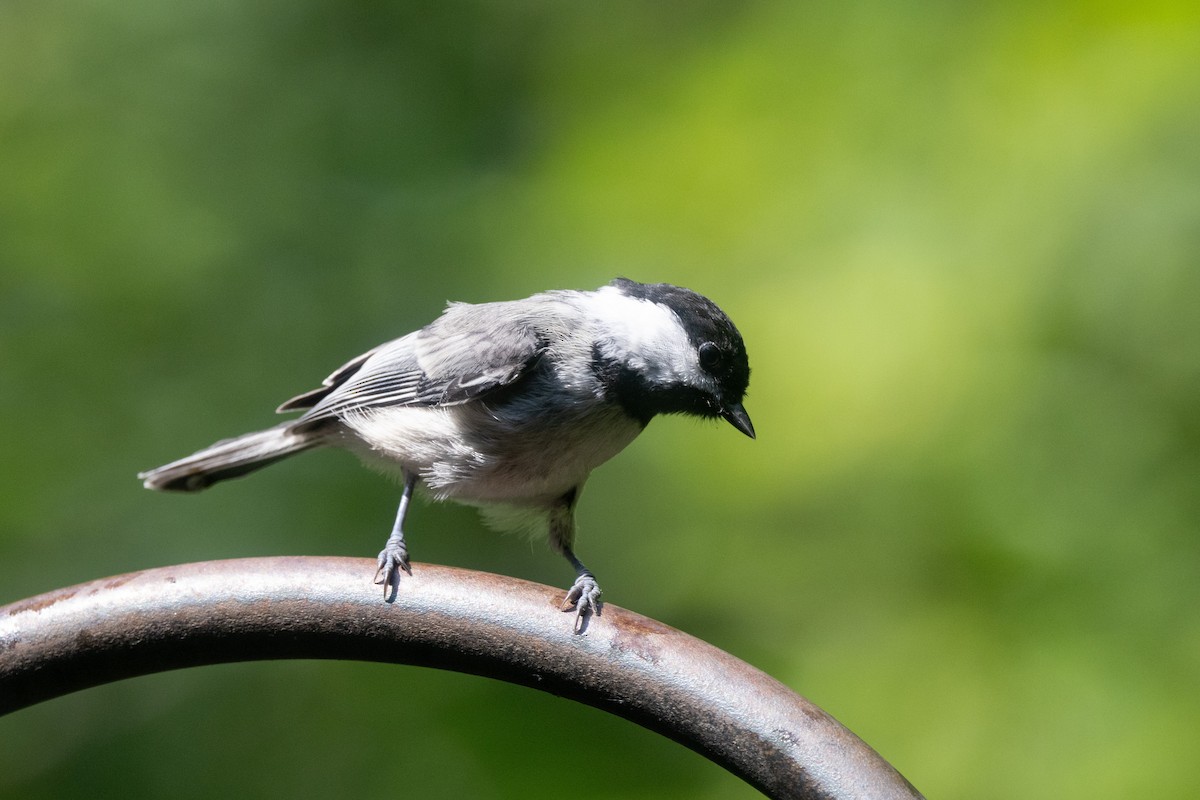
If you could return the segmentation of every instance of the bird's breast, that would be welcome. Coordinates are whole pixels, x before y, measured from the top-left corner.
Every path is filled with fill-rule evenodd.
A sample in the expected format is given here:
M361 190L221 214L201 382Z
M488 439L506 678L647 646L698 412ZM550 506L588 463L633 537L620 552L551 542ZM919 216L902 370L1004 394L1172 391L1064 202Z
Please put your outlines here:
M539 506L549 504L585 480L590 471L623 450L640 432L644 426L614 405L543 406L538 413L526 413L523 409L473 402L455 406L381 408L349 416L342 421L350 435L345 443L366 459L419 474L426 488L436 497L480 504L497 503Z

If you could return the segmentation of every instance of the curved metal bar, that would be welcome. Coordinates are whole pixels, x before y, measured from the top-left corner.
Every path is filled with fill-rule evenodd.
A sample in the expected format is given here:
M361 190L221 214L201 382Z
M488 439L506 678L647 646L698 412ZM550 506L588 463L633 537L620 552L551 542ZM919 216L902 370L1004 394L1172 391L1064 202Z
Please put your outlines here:
M913 798L921 795L879 755L830 716L777 681L723 651L651 619L606 603L581 636L572 634L572 616L559 612L563 592L512 578L433 565L415 563L412 577L405 576L394 602L384 603L373 580L375 564L361 559L295 557L206 562L147 570L57 590L0 608L0 714L90 686L169 669L233 661L291 658L351 659L423 665L498 678L590 704L668 736L715 761L773 798Z

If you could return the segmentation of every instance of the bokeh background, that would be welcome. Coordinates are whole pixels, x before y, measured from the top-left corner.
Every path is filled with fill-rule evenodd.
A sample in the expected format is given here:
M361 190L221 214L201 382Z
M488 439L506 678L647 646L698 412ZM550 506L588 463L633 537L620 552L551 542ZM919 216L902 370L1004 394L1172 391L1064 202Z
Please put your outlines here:
M580 555L599 573L608 599L694 633L768 671L838 716L932 798L1193 797L1200 780L1200 414L1200 13L1193 2L986 2L408 3L8 0L0 19L0 603L111 574L195 560L285 554L375 555L385 537L399 490L343 453L314 453L192 498L145 493L133 474L226 436L274 423L271 409L362 350L432 320L446 300L511 299L551 287L594 288L616 275L684 284L715 298L740 325L751 355L754 443L725 426L665 418L592 479L581 506ZM740 798L757 794L684 748L586 707L480 678L371 664L292 662L209 667L139 679L62 698L0 719L0 797L281 796ZM413 557L566 585L570 571L544 546L490 533L465 508L420 506L412 518Z

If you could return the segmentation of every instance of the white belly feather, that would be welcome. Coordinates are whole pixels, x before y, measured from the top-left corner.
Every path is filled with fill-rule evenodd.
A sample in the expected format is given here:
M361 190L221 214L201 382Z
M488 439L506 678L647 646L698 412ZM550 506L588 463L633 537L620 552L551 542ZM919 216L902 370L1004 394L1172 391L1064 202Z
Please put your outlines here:
M397 466L419 475L424 486L436 499L451 499L471 505L500 504L544 508L584 481L590 471L620 452L641 432L643 426L616 408L591 409L586 415L560 412L557 419L543 419L519 429L497 419L491 410L479 402L446 407L395 407L374 409L345 416L342 423L357 435L349 437L343 443L366 460L394 470Z

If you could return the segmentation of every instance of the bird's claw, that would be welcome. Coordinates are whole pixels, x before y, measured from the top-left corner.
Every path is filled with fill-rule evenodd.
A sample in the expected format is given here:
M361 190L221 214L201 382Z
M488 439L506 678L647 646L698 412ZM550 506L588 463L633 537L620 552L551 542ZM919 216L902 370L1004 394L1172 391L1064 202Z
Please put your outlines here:
M407 551L403 546L389 544L380 553L378 557L378 568L373 582L382 585L385 598L392 597L398 589L401 570L411 576L412 572Z
M589 574L579 576L568 592L561 608L564 612L575 611L573 630L577 634L581 634L586 626L588 617L592 614L599 614L601 609L600 599L601 591L594 577Z

